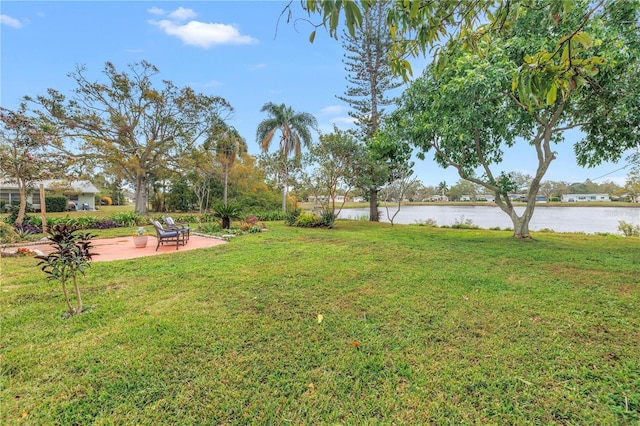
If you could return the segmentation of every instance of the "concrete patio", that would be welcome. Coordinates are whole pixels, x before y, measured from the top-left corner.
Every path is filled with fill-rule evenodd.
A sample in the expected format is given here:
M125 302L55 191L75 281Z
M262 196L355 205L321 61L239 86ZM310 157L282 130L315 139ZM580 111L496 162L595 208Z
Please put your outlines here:
M149 235L147 247L141 248L135 248L132 237L123 237L103 239L95 239L91 240L93 247L93 252L99 254L91 259L97 262L136 258L155 255L165 254L211 247L227 243L221 239L201 236L192 234L187 244L183 246L181 245L177 251L175 244L169 244L161 245L156 252L157 239ZM38 250L44 254L48 254L53 250L50 244L40 244L1 248L1 252L11 253L16 251L18 247L22 247L30 250Z

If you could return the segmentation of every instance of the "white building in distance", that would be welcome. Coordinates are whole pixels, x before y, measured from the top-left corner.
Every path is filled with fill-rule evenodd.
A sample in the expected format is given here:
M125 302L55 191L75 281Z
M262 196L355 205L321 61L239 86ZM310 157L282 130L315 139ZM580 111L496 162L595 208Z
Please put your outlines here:
M561 202L610 202L611 200L608 194L563 194L561 198Z

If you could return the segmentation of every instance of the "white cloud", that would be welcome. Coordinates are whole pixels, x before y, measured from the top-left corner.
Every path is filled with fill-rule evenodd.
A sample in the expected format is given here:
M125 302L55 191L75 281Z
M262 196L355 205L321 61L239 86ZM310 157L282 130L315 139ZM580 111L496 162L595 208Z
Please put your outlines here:
M222 85L222 82L215 80L210 80L210 81L204 84L203 86L206 87L217 87Z
M164 15L166 12L162 9L157 7L153 7L147 10L147 11L152 14L159 15Z
M22 23L17 19L10 17L9 15L1 14L0 17L0 24L9 26L18 29L22 28Z
M191 9L187 9L182 7L179 7L179 8L169 14L168 17L173 20L178 21L184 21L193 18L194 18L198 15Z
M331 121L335 123L346 124L351 125L355 123L355 118L350 116L343 116L339 117L336 117L331 119Z
M320 114L325 115L329 115L340 114L344 113L345 109L345 107L344 106L336 105L331 105L321 109Z
M207 23L195 20L191 20L185 23L182 22L193 18L198 15L194 10L181 7L168 14L167 19L163 19L159 21L149 20L148 23L157 26L167 34L172 36L176 36L186 44L206 48L222 44L252 44L257 42L258 40L246 35L242 35L234 25L215 23ZM162 15L167 13L163 10L155 7L147 10L150 13Z
M259 69L262 69L267 67L267 64L265 63L260 63L249 67L250 72L251 71L255 71Z

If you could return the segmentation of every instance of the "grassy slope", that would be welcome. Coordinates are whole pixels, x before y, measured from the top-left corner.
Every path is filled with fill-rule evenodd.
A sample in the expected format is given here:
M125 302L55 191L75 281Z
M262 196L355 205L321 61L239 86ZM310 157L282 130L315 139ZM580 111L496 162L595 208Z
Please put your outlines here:
M515 241L505 232L376 225L358 222L339 222L336 230L291 229L273 223L271 232L241 237L222 247L133 260L94 264L82 282L85 303L91 312L68 321L59 316L64 306L58 285L46 282L31 258L2 259L1 423L68 424L302 423L565 424L631 424L640 422L640 249L638 239L581 235L539 234L534 241Z

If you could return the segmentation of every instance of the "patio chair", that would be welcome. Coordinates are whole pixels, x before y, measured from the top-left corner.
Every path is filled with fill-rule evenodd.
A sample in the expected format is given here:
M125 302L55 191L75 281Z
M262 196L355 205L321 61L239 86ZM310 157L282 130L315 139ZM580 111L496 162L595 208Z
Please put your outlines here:
M177 251L180 245L186 245L185 235L176 229L170 228L165 228L157 221L151 219L150 222L154 227L156 231L157 241L156 252L160 245L167 243L175 243Z
M184 235L186 235L186 241L188 241L190 236L190 227L189 223L185 222L175 222L172 217L163 215L162 218L167 228L172 229L176 229Z

